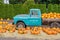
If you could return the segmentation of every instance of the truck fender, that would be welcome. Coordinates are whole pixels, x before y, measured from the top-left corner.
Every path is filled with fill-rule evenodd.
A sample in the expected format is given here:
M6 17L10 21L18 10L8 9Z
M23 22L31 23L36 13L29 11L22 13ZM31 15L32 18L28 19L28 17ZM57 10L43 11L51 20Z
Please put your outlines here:
M25 25L26 26L25 22L20 20L15 23L17 24L19 22L23 22Z

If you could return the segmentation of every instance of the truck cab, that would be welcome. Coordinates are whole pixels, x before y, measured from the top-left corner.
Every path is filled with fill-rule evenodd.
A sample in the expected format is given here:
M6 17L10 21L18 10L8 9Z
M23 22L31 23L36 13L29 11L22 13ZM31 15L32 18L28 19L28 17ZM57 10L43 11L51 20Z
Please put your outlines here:
M41 12L40 9L30 9L30 10L29 14L23 14L17 15L14 17L13 18L14 24L19 28L24 27L25 28L27 26L41 26L42 24Z

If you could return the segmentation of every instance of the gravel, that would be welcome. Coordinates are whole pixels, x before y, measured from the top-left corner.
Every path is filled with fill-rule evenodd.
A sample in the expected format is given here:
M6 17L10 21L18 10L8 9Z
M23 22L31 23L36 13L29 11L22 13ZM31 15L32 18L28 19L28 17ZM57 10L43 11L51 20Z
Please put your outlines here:
M4 33L0 33L0 40L60 40L60 34L59 33L56 35L48 35L45 33L41 31L42 32L38 35L33 35L29 33L27 34L18 34L17 31L14 33L10 33L8 32Z

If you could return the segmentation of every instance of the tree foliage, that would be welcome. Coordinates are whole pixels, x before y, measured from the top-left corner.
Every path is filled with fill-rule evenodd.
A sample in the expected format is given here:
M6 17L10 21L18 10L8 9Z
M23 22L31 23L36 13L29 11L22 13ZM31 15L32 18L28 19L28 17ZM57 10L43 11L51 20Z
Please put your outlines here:
M42 3L46 3L46 2L54 4L59 4L60 2L60 0L34 0L34 2L39 4Z
M9 0L10 4L21 4L25 2L27 0Z

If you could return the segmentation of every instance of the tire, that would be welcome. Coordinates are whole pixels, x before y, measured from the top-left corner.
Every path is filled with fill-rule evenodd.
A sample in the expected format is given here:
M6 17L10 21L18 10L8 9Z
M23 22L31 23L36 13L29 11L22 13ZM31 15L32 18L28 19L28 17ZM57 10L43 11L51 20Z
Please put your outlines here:
M15 25L17 25L17 28L26 28L26 26L23 22L19 22Z
M60 24L58 22L54 22L50 24L50 27L60 27Z

